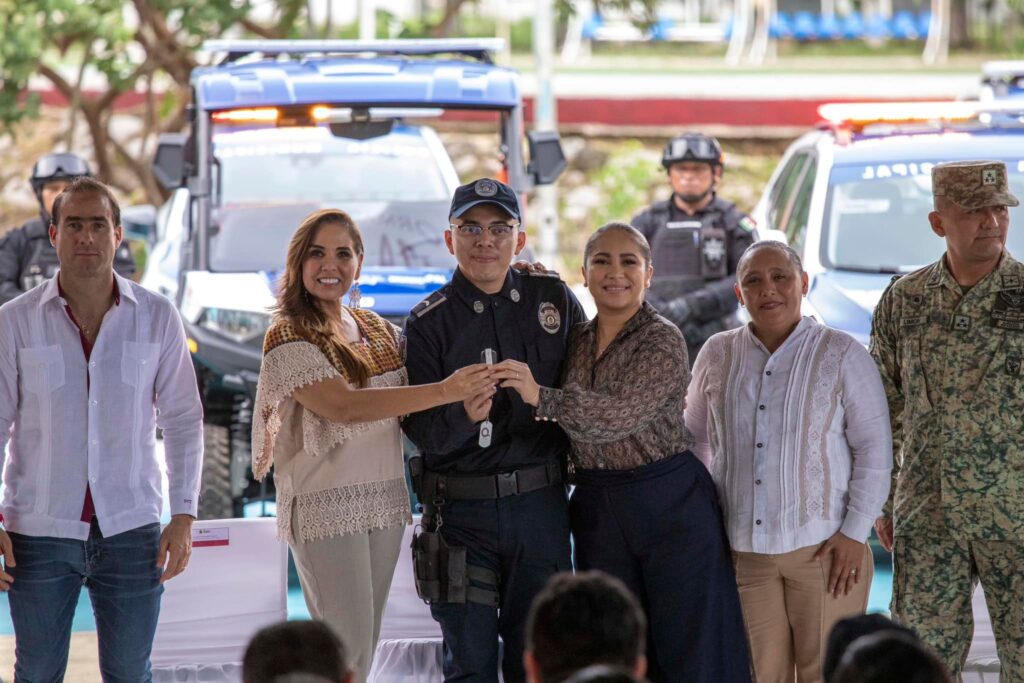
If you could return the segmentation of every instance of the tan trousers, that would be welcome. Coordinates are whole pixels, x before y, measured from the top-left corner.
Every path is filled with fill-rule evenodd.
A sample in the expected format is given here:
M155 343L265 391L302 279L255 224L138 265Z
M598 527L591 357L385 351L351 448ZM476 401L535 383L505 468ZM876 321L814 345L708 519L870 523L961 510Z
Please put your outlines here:
M369 672L379 637L382 617L400 551L404 528L396 527L305 542L295 541L291 546L306 603L312 618L323 621L333 628L344 644L359 683L364 682Z
M742 609L749 642L756 683L816 683L821 680L821 662L830 630L837 621L847 616L864 613L873 576L873 559L869 548L865 546L864 558L858 571L860 579L849 594L838 598L826 593L832 557L819 560L812 559L820 545L815 545L778 555L734 552L734 562Z

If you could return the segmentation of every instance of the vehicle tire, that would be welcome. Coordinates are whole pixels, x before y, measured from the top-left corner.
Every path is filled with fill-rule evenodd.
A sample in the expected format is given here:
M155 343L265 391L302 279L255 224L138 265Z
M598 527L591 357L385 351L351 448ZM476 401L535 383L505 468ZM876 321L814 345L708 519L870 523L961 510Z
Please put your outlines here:
M233 505L233 516L244 516L243 504L249 499L247 495L252 481L251 469L252 400L247 397L239 397L235 400L230 429L230 450L231 454L230 471L230 487L229 492Z
M211 423L204 423L204 457L198 513L198 519L221 519L233 517L233 507L230 472L231 464L231 435L228 427Z

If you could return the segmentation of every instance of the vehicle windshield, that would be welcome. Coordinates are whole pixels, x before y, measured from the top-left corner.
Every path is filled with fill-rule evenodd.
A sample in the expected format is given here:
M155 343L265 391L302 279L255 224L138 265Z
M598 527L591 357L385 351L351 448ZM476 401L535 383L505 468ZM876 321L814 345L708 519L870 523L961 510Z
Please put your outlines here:
M823 228L822 256L825 263L836 269L875 272L909 272L937 260L945 250L945 241L931 231L927 216L932 209L931 168L938 160L836 165L830 175L825 224ZM1010 227L1006 249L1019 258L1024 255L1024 207L1010 208ZM1001 159L1008 165L1010 192L1024 198L1024 161L1017 159Z
M338 208L350 214L360 229L365 247L364 266L451 267L454 262L442 239L451 196L445 168L452 166L440 144L431 144L420 127L396 124L389 134L366 140L334 137L327 127L265 129L220 133L214 138L217 167L215 173L216 198L210 250L211 269L219 271L277 270L283 267L288 244L296 228L308 214L324 208Z

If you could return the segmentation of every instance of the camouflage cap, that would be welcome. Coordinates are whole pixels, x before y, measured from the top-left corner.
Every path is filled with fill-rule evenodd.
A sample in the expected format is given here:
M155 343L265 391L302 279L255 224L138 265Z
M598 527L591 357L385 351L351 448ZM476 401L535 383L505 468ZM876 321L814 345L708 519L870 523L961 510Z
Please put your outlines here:
M934 197L944 197L965 209L971 210L987 206L1019 206L1019 200L1008 190L1007 171L1005 164L999 161L958 161L936 164L931 171Z

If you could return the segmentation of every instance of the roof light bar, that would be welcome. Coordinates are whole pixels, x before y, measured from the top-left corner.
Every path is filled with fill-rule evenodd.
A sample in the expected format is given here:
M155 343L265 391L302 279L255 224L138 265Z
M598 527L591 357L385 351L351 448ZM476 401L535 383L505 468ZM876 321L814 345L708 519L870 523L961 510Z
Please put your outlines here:
M959 122L976 120L983 124L992 122L994 114L1024 120L1024 101L1011 99L996 101L892 102L866 103L832 103L821 105L818 109L819 115L829 124L858 132L873 124L897 124Z
M505 40L498 38L471 38L466 39L368 40L207 40L202 45L202 50L208 52L227 52L235 58L254 53L260 53L272 55L285 54L299 55L312 53L353 54L365 53L423 55L438 54L463 54L485 59L505 48Z
M238 109L218 111L212 114L212 118L215 123L232 123L255 122L273 123L277 121L280 115L279 109L275 108L249 108L247 109Z
M860 103L833 103L821 105L818 110L819 115L830 123L851 125L856 127L874 123L901 123L939 121L960 121L975 118L982 110L978 102L950 102ZM1019 110L1023 105L1016 105Z

